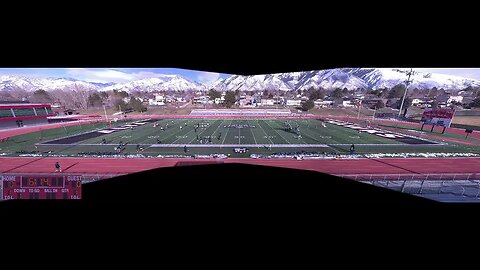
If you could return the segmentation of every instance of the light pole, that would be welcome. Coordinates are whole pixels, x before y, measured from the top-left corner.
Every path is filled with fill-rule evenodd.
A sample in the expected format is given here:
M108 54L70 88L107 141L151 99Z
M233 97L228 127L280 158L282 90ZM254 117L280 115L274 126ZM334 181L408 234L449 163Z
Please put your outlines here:
M358 120L360 117L361 105L362 101L361 99L359 102L358 108L359 107L357 118Z
M105 105L103 102L103 106L105 117L106 123L108 123L108 119Z
M407 76L408 74L408 78L405 82L405 86L406 85L404 93L401 104L399 111L398 116L397 118L399 119L403 108L405 99L407 92L409 84L413 81L410 80L411 75L414 75L415 73L412 68L411 68L409 72L406 73Z

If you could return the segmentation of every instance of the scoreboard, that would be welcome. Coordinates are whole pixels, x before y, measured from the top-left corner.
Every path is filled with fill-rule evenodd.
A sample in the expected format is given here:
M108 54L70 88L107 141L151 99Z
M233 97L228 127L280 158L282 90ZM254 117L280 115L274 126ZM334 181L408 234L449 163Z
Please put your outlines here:
M81 188L83 177L79 175L70 175L66 176L56 175L2 175L0 177L1 186L3 186L2 193L2 200L19 199L81 199Z
M426 108L423 113L421 121L422 124L441 126L446 127L450 127L453 117L455 113L455 110L451 108Z

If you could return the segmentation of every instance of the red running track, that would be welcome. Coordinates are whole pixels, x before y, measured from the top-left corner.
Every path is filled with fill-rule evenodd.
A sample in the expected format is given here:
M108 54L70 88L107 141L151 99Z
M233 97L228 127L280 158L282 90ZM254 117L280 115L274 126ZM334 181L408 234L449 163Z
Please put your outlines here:
M117 174L132 173L156 168L176 166L177 162L195 163L216 162L220 161L226 163L240 163L312 170L332 174L404 174L453 173L480 173L480 158L406 158L367 159L321 160L264 159L226 159L220 160L186 159L134 159L94 158L10 158L2 157L0 161L0 173L54 173L54 162L59 161L65 173L92 174Z

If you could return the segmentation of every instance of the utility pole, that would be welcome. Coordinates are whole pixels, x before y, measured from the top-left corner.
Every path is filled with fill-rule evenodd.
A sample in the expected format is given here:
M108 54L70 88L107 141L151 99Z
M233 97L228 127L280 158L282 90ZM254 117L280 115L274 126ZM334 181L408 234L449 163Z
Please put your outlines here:
M399 111L398 117L396 118L400 118L401 113L403 108L404 103L408 88L409 84L413 81L409 78L416 73L411 67L411 70L405 74L409 76L405 82L405 89L401 104Z
M103 106L105 117L106 122L108 122L108 119L105 105L104 103Z
M359 103L358 107L359 107L357 118L359 119L360 117L361 106L362 100L360 100Z

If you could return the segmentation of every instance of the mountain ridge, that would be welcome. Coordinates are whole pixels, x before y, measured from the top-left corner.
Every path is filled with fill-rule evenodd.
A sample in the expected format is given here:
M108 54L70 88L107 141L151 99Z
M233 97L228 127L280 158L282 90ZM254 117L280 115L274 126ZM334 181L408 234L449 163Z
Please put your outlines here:
M58 89L65 90L73 90L80 89L96 91L107 91L112 90L132 92L137 91L187 91L191 90L202 91L213 88L221 91L234 90L251 91L276 90L287 91L306 90L312 88L321 88L326 89L345 88L352 90L360 88L369 89L390 88L404 82L407 78L406 73L408 69L382 68L338 68L334 69L297 72L268 74L252 75L248 76L240 75L232 75L226 78L219 79L209 84L202 83L177 75L161 75L150 78L145 78L122 83L106 83L90 82L69 78L43 78L23 76L7 75L0 76L0 90L14 90L19 89L29 91L41 89L49 91ZM411 78L412 82L408 88L423 90L435 87L447 90L460 90L469 87L480 87L480 80L466 78L458 76L435 73L423 73L417 72Z

